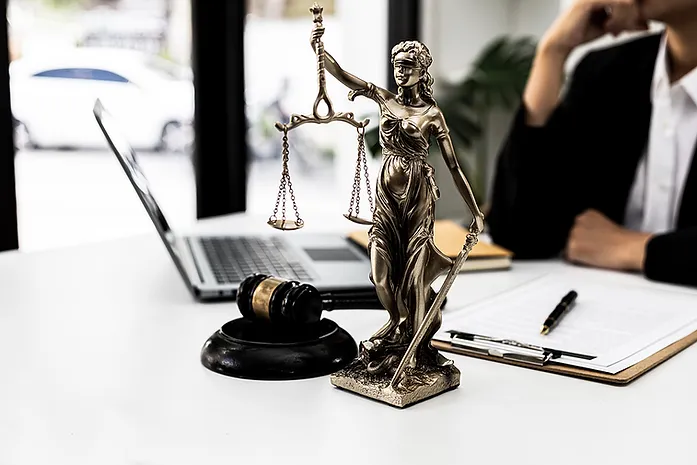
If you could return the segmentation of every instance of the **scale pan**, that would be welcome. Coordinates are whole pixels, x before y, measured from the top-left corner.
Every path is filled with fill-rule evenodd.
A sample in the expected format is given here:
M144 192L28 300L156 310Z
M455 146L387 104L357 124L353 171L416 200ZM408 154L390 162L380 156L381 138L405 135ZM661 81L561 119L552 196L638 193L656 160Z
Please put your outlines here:
M293 221L280 219L275 220L269 220L267 223L276 229L283 230L296 230L301 228L304 226L304 222Z
M371 225L374 223L373 222L354 215L345 214L343 216L345 217L349 220L355 223L363 225Z

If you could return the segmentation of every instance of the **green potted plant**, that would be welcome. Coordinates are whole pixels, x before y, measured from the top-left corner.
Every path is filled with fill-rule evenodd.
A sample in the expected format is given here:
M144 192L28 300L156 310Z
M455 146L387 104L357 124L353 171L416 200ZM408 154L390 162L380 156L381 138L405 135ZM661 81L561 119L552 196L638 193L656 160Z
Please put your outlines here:
M486 45L474 61L470 73L460 82L442 85L436 89L435 96L448 124L455 149L463 169L480 204L486 204L487 162L492 155L486 147L485 138L489 116L493 110L513 110L518 106L529 74L536 47L536 41L530 37L514 38L506 35L498 37ZM378 128L375 126L366 132L366 144L373 155L377 157L382 156L378 140ZM432 144L432 151L438 148Z

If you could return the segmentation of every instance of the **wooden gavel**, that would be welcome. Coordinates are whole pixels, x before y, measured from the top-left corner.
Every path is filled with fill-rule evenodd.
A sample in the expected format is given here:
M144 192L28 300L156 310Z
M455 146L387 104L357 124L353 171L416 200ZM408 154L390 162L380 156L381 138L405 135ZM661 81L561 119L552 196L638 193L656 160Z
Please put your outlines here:
M242 281L238 289L236 298L239 309L243 317L249 320L277 324L294 325L311 324L320 321L323 312L342 309L384 309L374 288L354 289L343 289L332 291L320 291L310 284L288 279L262 274L253 274ZM436 294L432 290L431 301Z
M254 274L243 280L238 289L237 298L238 307L243 316L248 319L280 324L309 324L318 322L321 318L322 312L340 309L383 309L374 288L367 288L358 290L352 289L320 292L312 285L284 278L275 277L263 274Z

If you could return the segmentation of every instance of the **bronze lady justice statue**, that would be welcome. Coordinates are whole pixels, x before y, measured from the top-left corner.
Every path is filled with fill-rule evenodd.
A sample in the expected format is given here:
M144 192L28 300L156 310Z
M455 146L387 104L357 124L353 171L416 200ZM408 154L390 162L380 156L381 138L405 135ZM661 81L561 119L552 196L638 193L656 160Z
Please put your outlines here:
M412 385L403 387L412 400L394 399L395 393L377 392L381 380L389 381L417 330L425 319L433 281L454 264L434 245L435 202L439 196L433 169L427 162L430 136L434 136L459 191L474 218L469 231L476 235L483 229L484 219L467 180L458 163L444 117L433 97L433 79L427 71L433 60L427 47L418 41L406 41L394 46L391 55L398 91L396 95L361 79L343 70L331 55L324 51L325 68L337 79L351 89L349 99L362 95L376 102L380 110L379 135L383 158L376 189L375 209L369 235L371 275L381 302L390 314L390 320L367 341L361 343L361 355L350 367L332 376L333 384L400 406L434 395L459 384L459 371L455 385L435 387L438 368L453 365L430 346L430 341L441 325L440 313L432 320L425 332L424 343L419 346L409 364L410 376L406 378ZM314 50L323 33L323 27L316 27L313 31L311 42ZM420 383L428 392L417 393Z

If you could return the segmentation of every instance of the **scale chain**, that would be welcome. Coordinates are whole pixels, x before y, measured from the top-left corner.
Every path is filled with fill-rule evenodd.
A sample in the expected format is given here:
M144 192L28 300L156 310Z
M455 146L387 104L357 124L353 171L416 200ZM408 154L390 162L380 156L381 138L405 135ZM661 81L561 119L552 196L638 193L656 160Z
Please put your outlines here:
M291 199L296 218L296 222L298 226L302 226L304 224L304 220L300 216L297 205L295 195L293 189L292 184L289 173L287 175L287 181L286 181L289 194L290 194Z
M359 216L360 210L360 195L361 173L361 153L360 149L362 137L360 129L357 129L358 133L357 139L358 141L359 147L357 156L356 167L354 175L354 182L352 188L352 193L349 208L349 215L353 215L354 207L355 209L355 214Z
M282 197L286 198L284 194L285 188L286 160L287 146L287 130L284 129L284 132L282 146L282 159L283 161L281 177L279 188L275 205L271 219L276 221L280 202ZM285 220L285 214L282 219Z
M287 207L286 209L287 194L290 194L292 204L296 217L296 221L298 225L302 225L305 222L300 217L293 189L288 166L289 162L289 155L288 132L287 128L284 127L282 145L282 161L283 165L279 189L275 205L271 219L276 221L280 204L281 208L281 219L284 224L285 223Z
M282 148L282 161L283 165L282 174L281 188L283 192L282 201L282 221L286 221L286 211L287 189L287 181L289 173L288 162L289 164L289 147L288 142L287 131L284 131L283 141Z
M367 194L370 206L371 216L374 212L373 198L371 190L371 181L368 170L368 165L366 156L364 135L365 133L365 127L359 129L359 153L361 154L364 172L364 176L366 181L366 186Z

